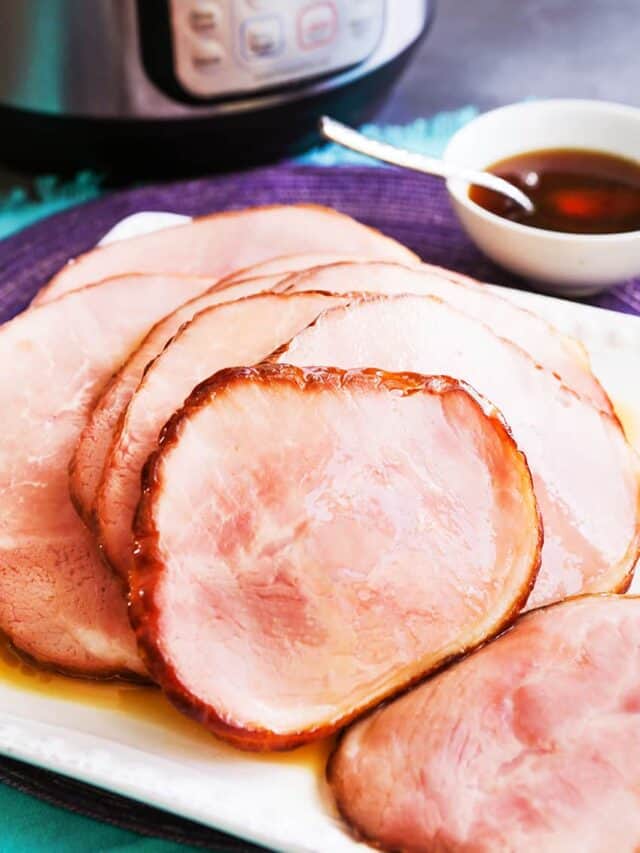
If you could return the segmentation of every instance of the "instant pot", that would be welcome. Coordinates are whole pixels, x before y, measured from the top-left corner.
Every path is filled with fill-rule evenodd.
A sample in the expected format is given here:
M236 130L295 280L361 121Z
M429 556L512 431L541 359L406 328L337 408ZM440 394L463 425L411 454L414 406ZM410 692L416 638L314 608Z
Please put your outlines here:
M33 169L93 166L139 171L198 171L269 160L304 148L315 141L317 117L324 112L353 123L362 122L380 103L428 27L432 13L432 0L0 0L0 159L11 165Z

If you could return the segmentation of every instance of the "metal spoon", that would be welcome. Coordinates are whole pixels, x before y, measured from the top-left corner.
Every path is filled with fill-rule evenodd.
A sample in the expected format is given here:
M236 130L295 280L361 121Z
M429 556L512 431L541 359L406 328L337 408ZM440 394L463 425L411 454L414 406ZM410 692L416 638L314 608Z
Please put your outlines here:
M320 120L320 131L325 138L353 151L393 165L444 178L454 178L495 191L508 197L521 206L529 213L533 213L535 208L531 200L519 189L507 181L488 172L478 171L455 165L440 159L429 157L374 140L331 118L324 116Z

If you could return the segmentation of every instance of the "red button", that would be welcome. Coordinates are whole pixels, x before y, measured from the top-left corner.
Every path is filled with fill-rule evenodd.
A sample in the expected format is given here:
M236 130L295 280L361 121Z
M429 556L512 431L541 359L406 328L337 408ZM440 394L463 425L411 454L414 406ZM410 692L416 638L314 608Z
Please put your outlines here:
M333 3L325 0L321 2L315 2L305 7L300 11L298 19L298 41L301 48L307 50L322 47L332 42L336 36L338 29L338 16L337 11Z

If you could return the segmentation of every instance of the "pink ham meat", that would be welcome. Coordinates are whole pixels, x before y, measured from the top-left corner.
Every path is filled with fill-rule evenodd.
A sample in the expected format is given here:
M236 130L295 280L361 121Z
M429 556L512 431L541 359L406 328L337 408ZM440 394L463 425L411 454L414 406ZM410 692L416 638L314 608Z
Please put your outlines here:
M539 560L540 529L530 476L525 461L496 411L455 380L375 371L299 370L284 365L224 370L198 388L165 429L160 451L149 460L135 528L137 543L131 589L132 622L152 674L179 708L204 723L211 731L241 747L256 750L286 748L328 734L369 707L480 642L510 621L528 594Z
M33 304L49 301L62 294L105 278L128 273L176 273L220 279L233 271L285 254L327 252L370 257L405 262L416 262L416 256L397 242L337 211L313 205L263 207L210 215L185 224L109 244L92 250L68 263L36 297Z
M344 736L328 767L328 777L341 812L360 835L384 850L491 853L502 851L558 853L631 853L640 849L640 601L637 597L585 596L527 614L500 638L397 701L355 724Z
M144 672L129 625L121 583L102 562L93 541L73 509L68 493L67 464L97 391L152 323L202 288L200 280L131 275L90 287L28 312L7 323L0 329L0 357L3 369L0 393L3 427L0 448L0 627L18 647L41 661L68 672L97 676Z
M357 291L386 294L410 293L435 296L445 300L454 307L490 326L495 333L512 341L528 352L537 363L558 375L564 383L604 411L613 414L613 408L606 393L590 369L588 356L579 342L562 334L543 319L496 294L480 283L460 277L448 281L446 271L426 266L410 269L392 263L363 262L359 263L345 263L308 270L286 278L281 288L288 292L296 292L308 289L343 293Z
M580 592L624 591L629 585L640 546L640 486L637 460L616 420L563 386L555 376L539 367L518 347L436 298L425 296L373 297L326 313L273 358L296 365L333 365L341 367L364 367L446 374L464 379L502 411L531 467L545 530L542 567L528 605L536 606Z
M147 366L184 324L190 321L197 312L214 305L270 289L280 281L280 276L274 275L238 282L222 290L216 286L185 304L157 323L111 379L96 402L81 434L69 467L69 477L71 496L79 515L91 529L95 529L94 504L107 457L113 442L115 430Z
M171 416L184 402L196 385L221 369L236 365L251 365L264 359L276 346L304 328L324 310L342 302L344 298L309 292L290 296L263 294L200 311L147 369L115 432L95 501L94 514L97 538L110 565L126 580L130 568L133 544L131 529L140 494L141 471L146 460L156 446L161 429Z
M270 259L263 262L232 273L220 281L220 286L225 286L237 281L258 276L276 275L283 279L287 277L313 268L349 262L365 262L371 259L361 256L348 256L344 254L338 254L327 252L320 253L292 254Z

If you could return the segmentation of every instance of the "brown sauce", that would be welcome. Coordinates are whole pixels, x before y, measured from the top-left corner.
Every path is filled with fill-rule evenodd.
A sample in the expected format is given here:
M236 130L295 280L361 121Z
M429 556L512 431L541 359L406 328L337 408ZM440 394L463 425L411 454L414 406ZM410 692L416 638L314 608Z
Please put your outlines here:
M512 221L537 228L560 232L580 234L601 234L630 232L640 230L640 163L597 151L574 149L547 149L528 152L500 161L489 167L488 171L511 182L525 193L534 203L535 211L531 214L505 196L473 185L468 193L471 200L492 213Z
M118 712L166 728L167 732L184 737L196 742L204 748L216 743L214 737L202 726L178 712L168 701L158 688L119 681L95 681L69 677L41 668L21 657L5 637L0 634L0 681L19 689L53 698ZM281 765L286 764L308 767L315 774L322 774L334 743L334 737L321 740L288 752L276 753L252 754L229 748L239 760L259 760Z

